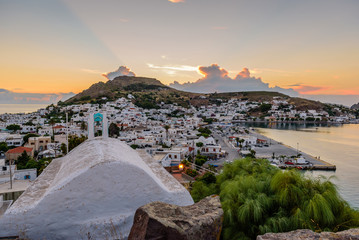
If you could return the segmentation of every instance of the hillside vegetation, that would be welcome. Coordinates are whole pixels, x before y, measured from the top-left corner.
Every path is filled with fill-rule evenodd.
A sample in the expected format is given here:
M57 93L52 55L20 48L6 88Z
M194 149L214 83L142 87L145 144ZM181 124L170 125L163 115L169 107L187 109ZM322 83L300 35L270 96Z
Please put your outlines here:
M101 103L115 100L121 97L127 97L129 93L134 96L133 102L139 107L148 108L158 108L160 103L170 104L175 103L186 108L192 105L197 107L202 105L217 104L228 101L232 98L235 98L252 102L269 102L273 100L273 97L279 97L287 100L290 104L294 104L298 110L308 110L306 109L325 110L328 106L320 102L299 98L292 98L284 94L273 92L258 91L248 92L237 92L215 93L205 94L180 91L169 87L163 84L158 80L153 78L121 76L106 82L107 83L101 82L94 84L89 88L69 99L64 104Z

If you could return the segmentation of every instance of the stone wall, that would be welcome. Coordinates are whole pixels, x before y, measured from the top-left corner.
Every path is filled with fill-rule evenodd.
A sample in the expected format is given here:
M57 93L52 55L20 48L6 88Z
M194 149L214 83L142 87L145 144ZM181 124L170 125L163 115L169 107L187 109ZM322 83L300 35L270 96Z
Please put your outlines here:
M306 229L297 230L285 233L267 233L263 235L257 236L257 240L285 240L289 239L294 240L320 240L359 240L359 228L354 228L356 229L351 229L344 231L335 233L331 232L327 232L317 233L310 230Z

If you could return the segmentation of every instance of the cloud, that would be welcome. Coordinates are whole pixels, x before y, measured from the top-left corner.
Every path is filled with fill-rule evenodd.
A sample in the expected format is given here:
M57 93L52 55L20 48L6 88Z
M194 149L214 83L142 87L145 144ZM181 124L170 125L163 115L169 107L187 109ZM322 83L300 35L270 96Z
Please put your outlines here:
M152 69L156 70L160 70L169 75L172 76L176 75L179 72L198 72L198 67L191 66L187 65L173 65L157 66L153 64L148 63L147 66ZM184 76L183 74L180 76Z
M56 103L59 101L64 101L75 95L75 94L71 92L67 93L19 93L11 91L4 89L0 89L0 104L49 104Z
M84 69L86 68L80 70L87 73L96 74L102 74L104 73L98 70L90 69Z
M168 0L169 2L176 3L185 2L185 0Z
M243 68L243 70L238 73L235 78L228 77L228 71L216 64L211 65L206 67L201 65L198 69L199 73L204 76L197 81L192 83L188 82L188 83L181 84L176 81L169 86L184 91L203 93L220 92L254 91L271 91L280 92L292 96L298 96L298 92L290 88L288 89L282 88L277 86L273 87L269 87L269 84L262 81L261 78L251 77L250 72L247 68Z
M0 89L0 94L5 94L11 92L8 90L4 89Z
M128 67L124 66L120 66L116 71L102 74L102 76L106 77L108 80L112 80L117 77L122 76L130 76L134 77L135 75L135 73L131 71Z
M293 89L294 89L301 94L317 94L321 92L330 88L331 87L315 86L306 85L298 84L294 84L296 85L292 85Z

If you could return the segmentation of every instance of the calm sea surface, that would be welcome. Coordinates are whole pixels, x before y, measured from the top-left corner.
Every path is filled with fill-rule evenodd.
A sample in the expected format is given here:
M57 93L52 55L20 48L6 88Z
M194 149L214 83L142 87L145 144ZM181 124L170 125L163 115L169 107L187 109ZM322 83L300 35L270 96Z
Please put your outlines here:
M50 104L0 104L0 114L7 113L28 113L36 111L41 108L44 108Z
M315 126L311 125L283 124L265 125L252 125L252 127L256 127L259 132L266 136L290 146L296 148L298 142L299 150L307 153L313 156L320 156L320 159L336 165L338 169L334 172L328 171L309 171L306 173L314 176L323 175L327 177L332 176L336 177L332 180L338 187L342 197L352 206L359 209L359 125L336 125L332 126L320 125Z

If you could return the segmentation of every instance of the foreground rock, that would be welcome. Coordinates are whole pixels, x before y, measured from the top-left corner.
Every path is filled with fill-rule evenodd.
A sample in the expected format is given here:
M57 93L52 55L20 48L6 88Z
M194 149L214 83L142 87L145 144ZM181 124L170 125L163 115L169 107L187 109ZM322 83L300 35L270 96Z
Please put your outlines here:
M128 240L139 240L150 239L163 240L167 239L176 240L204 240L219 239L222 227L223 217L223 209L222 211L220 200L218 196L210 196L193 205L182 207L161 202L153 202L139 208L136 212L133 226Z
M192 205L193 201L188 191L171 176L163 167L144 152L137 152L119 140L108 138L97 138L84 142L63 158L54 159L45 170L8 210L0 219L0 237L9 236L18 236L30 239L126 239L132 226L134 214L139 207L154 201L160 201L183 206Z
M257 237L257 240L284 240L288 239L295 240L319 240L317 239L324 240L359 240L359 228L354 228L356 229L351 229L344 231L335 233L329 232L316 233L310 230L305 229L293 231L285 233L268 233Z

